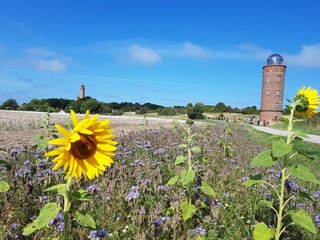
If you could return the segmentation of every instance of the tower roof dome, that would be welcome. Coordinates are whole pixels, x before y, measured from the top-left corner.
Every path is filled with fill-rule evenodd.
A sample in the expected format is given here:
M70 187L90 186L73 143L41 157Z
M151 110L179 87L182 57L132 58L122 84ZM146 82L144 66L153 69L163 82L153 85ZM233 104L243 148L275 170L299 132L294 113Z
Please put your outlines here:
M283 57L281 55L277 54L274 54L270 55L267 59L267 65L282 65L283 63Z

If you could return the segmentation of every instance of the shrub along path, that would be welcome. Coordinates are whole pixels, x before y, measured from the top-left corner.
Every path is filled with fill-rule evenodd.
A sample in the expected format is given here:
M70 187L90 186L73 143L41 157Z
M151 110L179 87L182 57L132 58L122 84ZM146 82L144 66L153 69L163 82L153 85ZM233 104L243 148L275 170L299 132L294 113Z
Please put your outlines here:
M268 127L260 126L252 126L254 129L265 132L271 134L283 136L287 136L287 131L282 130L274 129ZM309 138L303 138L304 140L305 141L320 144L320 136L318 135L307 134Z

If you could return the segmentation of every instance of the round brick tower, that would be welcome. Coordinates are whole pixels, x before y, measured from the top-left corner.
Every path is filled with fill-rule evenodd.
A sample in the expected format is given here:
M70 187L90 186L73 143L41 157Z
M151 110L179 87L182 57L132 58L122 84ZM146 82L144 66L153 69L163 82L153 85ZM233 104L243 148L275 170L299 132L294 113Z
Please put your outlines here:
M262 124L264 120L270 123L280 120L282 118L284 89L284 84L286 67L283 63L283 57L278 54L271 54L267 60L267 64L263 68L262 92L261 98L260 119Z
M81 99L85 97L85 87L86 86L82 85L80 87L80 92L79 99Z

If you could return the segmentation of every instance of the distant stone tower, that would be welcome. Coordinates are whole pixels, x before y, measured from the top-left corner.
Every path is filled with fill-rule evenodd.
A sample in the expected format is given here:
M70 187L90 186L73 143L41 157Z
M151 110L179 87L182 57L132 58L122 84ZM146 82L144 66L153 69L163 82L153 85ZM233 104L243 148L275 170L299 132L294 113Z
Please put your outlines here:
M282 118L283 104L284 89L284 85L286 66L283 62L283 57L278 54L271 54L267 60L267 64L263 68L262 92L261 97L260 119L262 123L264 121L271 123L279 120Z
M82 85L80 87L80 92L79 99L81 99L85 97L85 87L86 86Z

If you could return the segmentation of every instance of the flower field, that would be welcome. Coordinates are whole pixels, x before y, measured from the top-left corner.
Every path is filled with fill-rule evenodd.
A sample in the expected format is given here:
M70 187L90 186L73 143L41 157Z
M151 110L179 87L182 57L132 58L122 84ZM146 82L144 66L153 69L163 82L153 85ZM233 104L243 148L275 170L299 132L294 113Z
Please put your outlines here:
M85 227L73 218L71 218L69 239L252 239L254 226L258 222L263 221L270 226L275 226L276 222L271 209L263 204L265 200L272 200L276 197L267 187L255 186L250 188L241 184L251 176L261 173L276 187L281 174L281 168L277 164L272 168L254 167L250 166L251 160L260 152L269 147L272 141L266 141L258 134L246 126L220 122L209 122L193 125L191 131L193 151L191 157L195 171L195 179L191 190L176 184L168 184L169 180L180 172L183 167L175 161L180 156L188 156L185 148L186 140L186 125L175 122L169 127L152 128L145 121L139 131L118 132L115 139L118 143L113 165L97 178L93 180L78 181L71 187L88 191L89 201L79 201L71 207L87 213L96 221L94 227ZM59 213L45 228L27 236L23 235L24 228L38 216L41 209L50 201L62 206L63 198L52 191L44 190L65 180L63 170L52 171L53 163L44 156L44 151L35 145L27 147L14 147L3 153L1 163L1 179L7 181L10 187L9 191L1 194L1 239L51 239L60 237L64 229L63 214ZM299 193L289 204L291 209L302 208L309 212L316 224L320 225L319 217L320 209L319 205L320 197L319 185L300 182L298 179L293 178L286 183L286 197ZM317 235L308 232L302 228L289 226L282 235L282 239L318 239ZM185 219L180 206L188 197L196 209L190 218ZM295 156L311 165L319 165L319 155L312 161L302 156ZM213 192L201 191L202 180L208 183ZM319 166L315 174L319 177Z

